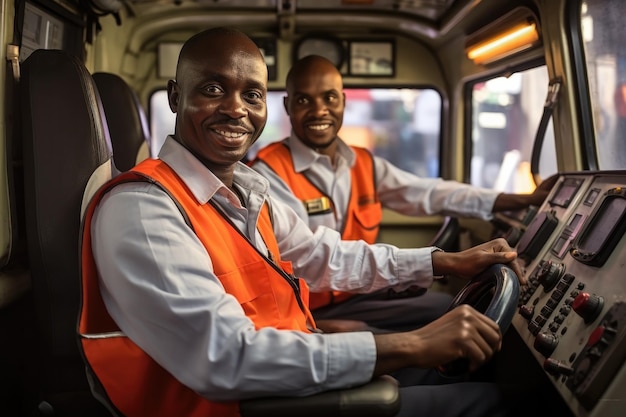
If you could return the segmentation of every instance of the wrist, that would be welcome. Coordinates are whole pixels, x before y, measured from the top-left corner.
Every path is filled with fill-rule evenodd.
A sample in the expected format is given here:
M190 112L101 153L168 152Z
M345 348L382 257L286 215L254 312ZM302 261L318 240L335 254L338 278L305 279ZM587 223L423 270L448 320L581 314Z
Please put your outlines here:
M432 266L433 272L433 277L441 277L449 273L449 254L438 248L434 247L431 253Z

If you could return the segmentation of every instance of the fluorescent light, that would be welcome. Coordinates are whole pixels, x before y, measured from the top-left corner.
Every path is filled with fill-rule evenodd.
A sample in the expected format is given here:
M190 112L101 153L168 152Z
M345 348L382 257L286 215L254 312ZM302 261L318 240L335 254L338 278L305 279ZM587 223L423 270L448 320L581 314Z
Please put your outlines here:
M539 39L539 35L536 26L535 22L528 22L515 25L509 29L496 34L488 39L472 46L467 49L467 56L477 64L487 63L502 58L529 48L535 45Z

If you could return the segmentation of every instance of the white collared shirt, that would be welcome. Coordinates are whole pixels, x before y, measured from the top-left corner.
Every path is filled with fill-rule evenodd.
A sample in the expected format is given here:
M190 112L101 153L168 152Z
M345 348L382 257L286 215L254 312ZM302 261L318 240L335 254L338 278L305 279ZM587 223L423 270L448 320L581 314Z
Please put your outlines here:
M408 216L448 215L464 217L472 217L491 220L494 201L500 192L476 187L454 181L446 181L440 178L423 178L398 168L383 158L374 156L376 191L383 207ZM271 185L270 194L290 206L314 231L321 225L337 230L343 230L351 189L351 168L355 163L356 155L344 141L337 137L338 145L334 161L308 147L292 132L290 137L282 141L290 148L295 171L303 174L319 189L331 198L336 208L335 213L308 215L302 203L293 193L290 187L267 165L261 161L256 161L252 167L269 180Z

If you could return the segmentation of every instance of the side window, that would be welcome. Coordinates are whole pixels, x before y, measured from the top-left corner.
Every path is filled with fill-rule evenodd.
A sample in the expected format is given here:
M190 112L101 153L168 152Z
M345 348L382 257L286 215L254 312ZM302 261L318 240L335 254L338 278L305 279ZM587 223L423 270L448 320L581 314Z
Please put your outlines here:
M409 89L387 88L361 89L347 88L343 125L339 135L347 143L368 148L374 154L385 158L400 168L423 177L439 177L439 155L442 103L440 94L432 89ZM248 157L253 158L261 147L289 136L291 129L289 119L283 107L284 91L270 91L267 98L268 120L262 135L250 150ZM161 90L154 93L150 100L150 122L152 135L151 154L156 156L167 135L174 132L175 115L171 113L167 101L167 91Z
M623 169L626 165L626 50L623 44L626 34L623 17L626 12L626 3L622 0L587 0L580 3L580 21L584 52L584 64L588 77L590 98L596 139L596 150L598 157L599 169L605 170L616 169Z
M548 74L545 66L514 73L507 77L497 77L471 85L472 116L470 181L472 185L508 192L517 193L533 192L535 185L531 171L531 156L537 131L542 115L548 89ZM543 140L539 165L539 176L544 179L557 172L557 165L552 122L550 121Z

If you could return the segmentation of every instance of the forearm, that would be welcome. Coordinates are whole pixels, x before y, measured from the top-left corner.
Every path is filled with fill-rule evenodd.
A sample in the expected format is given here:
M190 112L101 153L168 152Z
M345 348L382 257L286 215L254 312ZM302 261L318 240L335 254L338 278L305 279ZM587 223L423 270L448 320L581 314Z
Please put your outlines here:
M495 200L493 208L493 212L498 212L510 210L518 210L523 209L527 207L533 203L532 198L533 194L515 194L501 193Z
M377 353L377 359L376 366L374 370L374 376L388 374L402 368L419 365L416 359L420 355L415 352L420 352L420 338L411 333L391 333L389 334L380 334L374 335Z
M273 223L282 259L292 263L295 274L306 279L312 291L318 292L331 289L350 292L364 293L391 286L416 285L427 288L432 284L433 273L430 253L432 248L421 248L401 249L385 244L368 245L362 241L345 241L337 231L324 227L318 228L315 232L311 232L306 224L296 218L295 213L283 204L276 202L273 206L274 219Z
M558 175L554 175L549 178L539 184L539 185L532 194L512 194L502 193L497 197L493 207L493 212L509 210L518 210L523 209L531 205L538 206L542 205L544 201L557 181L559 176Z
M480 218L487 220L491 217L493 203L498 193L494 191L476 187L454 181L445 181L438 178L421 178L394 167L380 158L376 158L377 190L383 206L405 215L414 216L437 215L449 215Z

